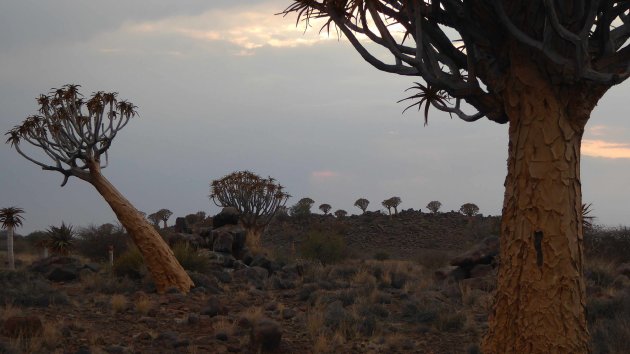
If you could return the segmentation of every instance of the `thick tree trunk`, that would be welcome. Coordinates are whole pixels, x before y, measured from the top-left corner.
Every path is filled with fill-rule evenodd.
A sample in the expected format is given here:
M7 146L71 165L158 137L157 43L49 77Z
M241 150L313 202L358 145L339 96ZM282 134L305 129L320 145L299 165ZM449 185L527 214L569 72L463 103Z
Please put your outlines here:
M9 226L7 229L7 254L8 268L12 270L16 269L15 268L14 247L14 232L13 227Z
M156 285L158 292L163 292L171 287L175 287L186 294L194 284L188 275L176 259L171 249L157 232L142 216L128 200L102 175L98 169L94 168L90 173L89 181L98 191L108 203L121 223L129 233L143 256L144 261Z
M588 331L585 316L585 286L582 267L583 262L580 167L580 147L584 126L588 116L576 116L565 92L560 97L557 87L544 78L526 57L512 59L512 73L505 88L505 106L510 120L508 170L506 179L500 245L500 260L494 313L490 315L488 332L482 343L482 350L484 354L527 353L588 353Z

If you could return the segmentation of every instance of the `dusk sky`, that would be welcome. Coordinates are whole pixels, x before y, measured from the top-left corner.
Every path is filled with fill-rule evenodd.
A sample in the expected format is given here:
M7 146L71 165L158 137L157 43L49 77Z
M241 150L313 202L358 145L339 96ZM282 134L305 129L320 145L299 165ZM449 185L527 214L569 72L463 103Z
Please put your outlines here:
M426 128L421 114L414 109L401 114L406 105L397 101L410 95L404 91L419 79L380 72L365 63L346 40L320 33L318 26L306 30L291 17L274 16L292 2L288 0L254 1L203 0L161 1L0 0L0 131L4 133L37 111L35 97L68 83L82 84L81 92L86 96L97 90L115 91L138 106L139 115L114 140L110 153L110 164L102 173L140 210L151 213L165 207L175 212L171 220L201 210L212 215L219 210L208 198L210 182L234 171L245 170L276 178L292 196L289 206L306 196L316 201L314 212L322 202L354 214L361 211L352 204L361 196L371 201L368 210L382 210L381 201L399 195L402 209L425 209L430 200L440 200L444 211L457 210L465 202L477 203L483 214L498 215L501 211L507 154L507 127L485 119L469 124L432 109ZM592 203L597 223L611 226L630 225L630 121L628 117L629 81L610 90L597 106L588 125L582 148L583 201ZM0 149L0 208L16 205L24 209L24 226L16 231L22 235L66 222L78 227L117 221L107 204L91 185L74 177L61 189L62 174L42 170L19 155L5 143Z

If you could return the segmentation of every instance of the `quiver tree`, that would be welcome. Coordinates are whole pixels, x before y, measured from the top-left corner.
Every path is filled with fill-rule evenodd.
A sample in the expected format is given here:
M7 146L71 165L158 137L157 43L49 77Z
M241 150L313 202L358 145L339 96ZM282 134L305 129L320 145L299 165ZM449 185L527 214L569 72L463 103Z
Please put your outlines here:
M315 201L309 197L305 197L305 198L300 199L297 203L290 208L291 216L297 217L300 218L308 217L311 213L311 208Z
M465 203L459 208L460 213L469 217L472 217L478 214L479 210L479 207L473 203Z
M382 71L422 79L414 87L416 93L409 97L412 106L424 107L425 120L430 106L471 123L485 117L496 123L509 123L508 173L506 177L501 230L500 260L494 310L489 319L489 329L481 344L483 353L588 353L588 333L585 314L585 285L583 277L583 233L581 212L580 147L584 128L597 102L609 88L626 80L630 73L630 1L569 0L424 0L296 0L284 11L284 15L294 14L308 25L310 20L320 19L328 30L334 26L369 64ZM365 45L360 36L384 48L389 57Z
M362 213L365 213L367 208L369 204L369 202L367 199L363 198L360 198L355 201L354 205L362 210Z
M432 201L427 204L426 208L432 212L430 213L437 214L442 205L441 202L437 201Z
M319 210L320 210L325 214L323 215L328 215L328 214L332 208L330 204L328 204L324 203L319 206Z
M60 227L51 226L46 230L47 236L47 245L49 249L52 253L56 255L67 256L74 247L76 233L72 225L66 225L63 221Z
M334 212L334 214L335 216L340 219L345 217L347 214L347 212L346 211L342 209L339 209Z
M14 244L14 229L22 225L23 220L23 216L19 214L24 214L24 210L18 207L12 206L14 207L9 207L0 209L0 225L2 228L7 230L7 260L9 269L15 269Z
M395 196L388 199L389 202L388 203L394 210L394 214L397 215L398 213L397 207L402 203L401 198Z
M382 204L382 206L386 208L388 212L388 215L392 216L391 215L391 211L392 207L393 207L390 199L385 199L387 200L383 200L381 204Z
M163 228L166 229L167 227L167 223L168 219L172 216L173 212L167 209L161 209L156 213L158 216L160 221L161 220L163 223Z
M108 163L108 150L117 134L136 114L136 108L131 102L117 99L117 93L96 92L87 100L80 94L78 85L67 85L62 88L53 90L49 95L40 95L37 101L39 105L39 114L28 117L22 124L15 127L7 133L9 137L7 141L20 155L45 170L60 172L64 177L61 186L65 185L70 177L76 177L93 185L108 203L125 229L129 232L134 242L142 254L148 270L151 274L159 292L163 292L170 287L175 287L184 292L188 292L193 283L190 278L175 258L172 251L156 231L138 211L103 175L101 171ZM40 155L23 150L24 142L40 151Z
M277 183L273 178L269 177L265 179L249 171L239 171L228 175L218 180L211 181L211 191L210 198L217 206L224 207L235 207L240 213L240 219L244 227L247 231L247 241L251 247L260 245L260 239L263 232L266 227L272 220L278 209L284 206L290 195L284 192L284 187Z
M161 220L161 216L157 213L159 212L157 212L150 214L145 217L152 223L155 228L159 227L159 223Z

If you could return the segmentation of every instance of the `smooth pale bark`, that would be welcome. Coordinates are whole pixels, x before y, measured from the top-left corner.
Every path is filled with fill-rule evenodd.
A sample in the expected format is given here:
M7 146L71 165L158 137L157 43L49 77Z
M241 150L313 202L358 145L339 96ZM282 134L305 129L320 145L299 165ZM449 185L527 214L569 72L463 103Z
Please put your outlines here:
M8 268L12 270L16 269L15 268L14 247L14 231L12 226L7 227L7 254Z
M511 55L511 73L504 90L506 111L510 117L508 171L506 179L500 245L500 260L494 310L489 319L489 329L482 343L482 350L484 354L527 353L588 353L588 332L585 314L585 285L583 277L583 253L580 169L580 146L585 124L598 97L587 97L579 90L572 92L554 85L541 74L526 54Z
M127 230L138 248L142 254L145 263L156 285L157 291L161 293L171 287L175 287L186 294L194 284L188 275L178 262L170 248L158 233L135 208L100 172L97 166L90 169L90 176L86 180L93 185L108 203L121 223Z

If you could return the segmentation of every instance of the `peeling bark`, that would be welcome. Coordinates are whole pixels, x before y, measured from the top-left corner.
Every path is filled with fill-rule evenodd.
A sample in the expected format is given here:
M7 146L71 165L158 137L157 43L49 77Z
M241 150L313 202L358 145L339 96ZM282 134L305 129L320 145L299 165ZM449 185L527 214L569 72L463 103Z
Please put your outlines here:
M510 120L508 170L506 178L500 246L500 260L494 310L489 319L489 330L481 345L485 354L526 353L588 353L588 332L585 314L585 285L583 277L583 248L581 213L580 146L585 124L595 102L580 103L585 109L577 116L570 96L549 81L524 53L511 54L512 70L504 91L504 104ZM582 97L578 89L574 96Z
M89 181L98 191L108 203L121 223L127 230L141 253L148 270L151 274L158 292L162 293L172 286L187 294L194 284L188 275L176 259L171 249L157 232L132 205L100 172L97 165L91 167Z

